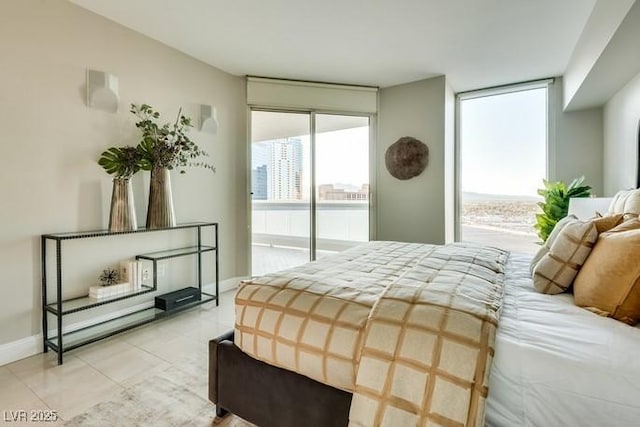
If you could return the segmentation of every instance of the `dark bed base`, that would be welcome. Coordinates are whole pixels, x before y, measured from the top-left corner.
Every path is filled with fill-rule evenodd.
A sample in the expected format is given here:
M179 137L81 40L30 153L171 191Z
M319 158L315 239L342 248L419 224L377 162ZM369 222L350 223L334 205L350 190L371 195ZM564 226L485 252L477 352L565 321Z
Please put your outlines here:
M216 404L218 416L223 416L228 411L261 427L330 427L347 426L352 394L323 384L296 373L272 366L252 358L241 351L233 342L233 330L209 342L209 399Z

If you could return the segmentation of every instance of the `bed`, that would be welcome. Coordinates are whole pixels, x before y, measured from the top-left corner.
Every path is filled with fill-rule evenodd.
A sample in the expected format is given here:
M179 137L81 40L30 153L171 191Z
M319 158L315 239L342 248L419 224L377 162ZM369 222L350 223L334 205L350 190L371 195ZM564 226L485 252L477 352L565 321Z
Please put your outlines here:
M454 413L437 419L435 425L539 426L638 425L640 411L640 330L612 319L601 317L574 305L572 294L546 295L535 292L531 284L530 256L487 248L491 261L480 258L481 269L469 268L473 282L478 277L491 279L482 294L470 294L457 286L451 289L464 300L451 308L452 312L467 312L474 319L481 319L486 357L475 358L468 401L459 409L474 413L468 420L457 419ZM353 406L363 407L363 397L357 384L362 355L366 353L368 334L356 340L364 350L354 352L356 362L352 379L341 364L324 371L324 375L305 367L282 366L282 360L276 363L258 349L275 348L275 343L266 341L252 349L241 348L243 325L239 320L236 329L210 342L209 397L217 406L219 416L229 411L262 427L277 426L353 426L370 424L363 416L367 408L354 416ZM268 286L306 280L311 270L323 276L327 289L344 285L339 276L359 275L358 270L380 257L367 255L369 249L357 248L324 260L284 272L280 276L267 278ZM382 249L378 255L389 252L389 245L397 250L404 248L399 259L381 259L378 267L391 266L389 279L373 286L388 290L390 281L414 280L405 287L430 276L430 264L418 274L414 268L428 253L442 251L443 246L375 242L365 246ZM373 317L382 310L365 292L356 302L370 309L376 305ZM413 425L400 417L374 421L371 425ZM353 268L348 272L331 270L346 257ZM449 247L460 256L469 258L467 246ZM443 276L455 275L460 268L447 268ZM467 307L468 300L477 300L482 308ZM341 374L327 380L327 373L335 370ZM248 305L239 291L240 306ZM248 283L260 286L261 278ZM436 286L435 298L443 290ZM456 280L435 280L438 284ZM452 406L461 405L452 399Z
M489 385L490 389L486 413L486 425L494 426L638 426L640 417L640 329L609 318L602 317L576 306L572 294L546 295L534 292L529 271L530 256L513 253L507 266L507 282L500 327L496 337L496 352Z

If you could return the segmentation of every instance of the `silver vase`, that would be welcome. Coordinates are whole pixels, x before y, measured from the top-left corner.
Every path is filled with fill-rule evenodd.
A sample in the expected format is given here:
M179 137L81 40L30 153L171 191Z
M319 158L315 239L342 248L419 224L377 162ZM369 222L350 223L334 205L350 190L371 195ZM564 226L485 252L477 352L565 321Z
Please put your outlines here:
M151 171L148 209L146 223L146 227L150 229L165 228L172 227L176 225L169 170L167 168L153 167Z
M109 231L114 232L133 231L137 229L137 225L131 180L128 178L113 178L113 185L109 223Z

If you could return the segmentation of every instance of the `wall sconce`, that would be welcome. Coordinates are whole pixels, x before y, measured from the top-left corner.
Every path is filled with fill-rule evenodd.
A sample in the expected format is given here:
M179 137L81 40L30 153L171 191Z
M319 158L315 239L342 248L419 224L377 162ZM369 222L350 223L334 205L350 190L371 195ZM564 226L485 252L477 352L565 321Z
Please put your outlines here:
M86 83L87 93L87 106L114 113L117 112L119 99L118 92L118 78L114 75L100 71L87 69L87 79Z
M210 105L206 105L200 104L200 110L201 122L200 130L207 133L216 134L218 129L218 124L216 115L216 109Z

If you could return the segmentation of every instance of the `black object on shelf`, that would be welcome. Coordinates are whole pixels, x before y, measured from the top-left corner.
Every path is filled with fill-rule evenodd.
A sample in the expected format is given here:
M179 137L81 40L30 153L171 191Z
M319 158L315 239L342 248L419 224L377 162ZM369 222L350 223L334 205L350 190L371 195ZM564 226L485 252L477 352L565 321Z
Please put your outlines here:
M219 281L218 222L194 222L161 229L141 229L123 232L95 231L46 234L41 236L42 302L42 320L44 353L51 349L58 353L58 363L62 365L64 352L102 339L187 309L215 300L218 306ZM67 299L63 299L63 242L67 240L115 236L126 234L179 230L192 229L196 231L194 246L136 255L135 259L152 261L152 286L143 285L140 289L116 296L98 300L85 296ZM65 331L63 327L63 319L66 315L157 291L157 261L189 255L196 256L197 286L185 288L159 296L156 300L154 306L95 323L75 330ZM202 253L215 252L215 295L202 292ZM49 303L47 284L47 241L55 241L56 273L55 301ZM207 245L203 244L203 228L213 228L212 244ZM49 336L48 315L53 315L56 319L55 335ZM155 308L160 304L164 308ZM159 297L163 302L158 302Z
M154 297L155 299L155 307L165 311L171 311L184 305L190 304L190 303L201 300L201 289L193 287L188 287Z

